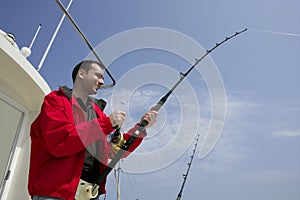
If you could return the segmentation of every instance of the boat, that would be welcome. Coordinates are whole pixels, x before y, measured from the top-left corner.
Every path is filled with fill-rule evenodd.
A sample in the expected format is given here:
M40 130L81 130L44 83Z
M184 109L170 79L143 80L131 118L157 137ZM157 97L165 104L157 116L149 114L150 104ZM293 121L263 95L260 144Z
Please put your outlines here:
M25 47L20 49L15 41L14 35L0 29L0 131L0 156L1 162L0 173L1 177L0 198L2 200L30 199L27 189L27 181L29 164L30 150L30 136L29 132L31 123L35 119L39 112L44 96L50 92L50 87L44 79L27 59L30 54L30 49Z

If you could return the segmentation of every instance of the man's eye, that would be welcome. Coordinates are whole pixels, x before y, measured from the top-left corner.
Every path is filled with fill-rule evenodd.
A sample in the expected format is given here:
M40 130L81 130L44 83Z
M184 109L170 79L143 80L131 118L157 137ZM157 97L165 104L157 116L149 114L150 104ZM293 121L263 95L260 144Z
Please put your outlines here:
M101 75L103 74L98 74L97 72L96 76L100 79L104 79L105 78Z

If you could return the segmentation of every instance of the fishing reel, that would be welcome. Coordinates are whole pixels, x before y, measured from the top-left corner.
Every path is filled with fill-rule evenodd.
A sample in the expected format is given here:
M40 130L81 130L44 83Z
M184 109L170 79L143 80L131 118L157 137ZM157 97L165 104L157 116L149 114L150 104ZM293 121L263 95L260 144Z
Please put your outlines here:
M123 136L120 131L120 128L117 128L114 133L111 133L108 137L108 141L114 144L116 144L121 140Z
M126 142L126 140L124 138L122 133L121 133L119 128L115 130L115 132L110 134L107 138L108 142L110 142L112 147L112 149L111 156L113 157L122 149L126 150L124 146L124 145Z

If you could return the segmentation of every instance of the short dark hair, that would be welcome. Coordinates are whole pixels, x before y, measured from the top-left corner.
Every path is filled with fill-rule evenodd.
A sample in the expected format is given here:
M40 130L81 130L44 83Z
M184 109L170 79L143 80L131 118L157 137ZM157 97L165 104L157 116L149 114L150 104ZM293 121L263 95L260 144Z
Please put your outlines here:
M90 68L92 64L96 64L100 66L103 70L105 67L101 63L96 61L90 60L84 60L82 61L75 66L72 72L72 79L74 84L75 82L75 80L78 73L79 69L83 69L87 72Z

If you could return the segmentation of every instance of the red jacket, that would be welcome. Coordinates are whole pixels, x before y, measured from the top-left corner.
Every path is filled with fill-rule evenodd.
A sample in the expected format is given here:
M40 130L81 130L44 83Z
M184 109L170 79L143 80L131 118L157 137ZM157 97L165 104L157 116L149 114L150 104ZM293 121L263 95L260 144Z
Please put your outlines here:
M100 167L100 173L107 166L110 153L110 146L107 142L106 137L113 129L110 120L101 110L96 104L92 103L98 117L86 123L84 113L74 96L68 98L63 89L52 92L44 98L44 102L40 113L31 126L31 149L28 188L29 194L32 196L36 195L57 197L67 200L74 200L76 191L80 178L86 150L85 147L91 144L98 140L100 141L99 150L101 158ZM137 138L131 147L129 152L133 151L141 142L143 138ZM128 139L130 135L137 127L137 125L126 134L124 134L124 138ZM100 187L102 193L106 193L105 188L105 181Z

